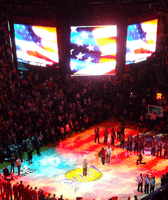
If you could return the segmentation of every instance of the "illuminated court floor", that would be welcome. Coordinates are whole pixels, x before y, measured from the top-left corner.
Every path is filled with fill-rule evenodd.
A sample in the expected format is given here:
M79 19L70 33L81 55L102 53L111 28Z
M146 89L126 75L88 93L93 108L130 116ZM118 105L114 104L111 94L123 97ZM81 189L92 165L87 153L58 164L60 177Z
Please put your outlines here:
M22 180L25 185L29 185L34 188L36 186L44 191L45 195L49 193L54 194L54 192L58 198L62 193L65 199L73 200L77 197L83 197L83 199L108 199L114 196L118 196L121 199L126 199L130 196L132 200L135 194L138 195L138 199L142 198L145 195L137 192L137 178L141 172L144 176L149 173L149 177L155 176L156 180L156 187L160 187L160 177L168 171L168 159L159 158L151 156L146 151L142 161L147 163L136 166L137 152L128 152L124 149L117 147L112 148L111 162L104 165L103 166L98 156L98 153L102 147L108 148L103 143L103 132L106 126L110 127L118 125L117 123L109 122L100 125L100 144L94 142L94 126L84 132L75 134L64 141L61 141L58 146L41 152L41 156L33 155L33 164L30 164L26 161L22 163L22 169L21 176L16 176L14 181L12 181L13 184ZM83 177L82 170L83 161L86 157L88 164L88 176ZM132 128L125 128L126 138L131 134L137 135L138 131ZM116 146L119 144L116 140Z

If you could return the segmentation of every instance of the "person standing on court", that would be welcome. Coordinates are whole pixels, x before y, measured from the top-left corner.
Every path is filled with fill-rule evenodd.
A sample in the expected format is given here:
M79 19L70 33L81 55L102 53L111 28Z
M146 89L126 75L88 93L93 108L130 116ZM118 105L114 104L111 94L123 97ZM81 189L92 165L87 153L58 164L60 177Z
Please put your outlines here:
M95 127L94 131L95 133L95 137L94 141L96 144L97 139L99 144L99 127Z
M21 162L21 160L19 156L18 159L16 161L16 165L18 169L18 175L20 175Z
M14 200L18 200L19 195L18 194L18 189L19 183L18 182L14 184L13 187Z
M26 141L27 147L27 152L29 164L32 163L33 163L32 160L33 144L32 145L31 135L29 135Z
M2 183L2 199L5 199L6 198L7 186L7 180L5 178Z
M115 147L114 146L114 143L116 136L114 128L114 126L111 130L111 146Z
M32 194L33 200L38 200L38 194L37 187L36 187L32 190Z
M39 155L41 155L40 152L40 142L39 137L36 131L34 138L34 148L35 148L37 152L37 155L41 156Z
M168 158L168 143L167 140L164 146L164 158Z
M143 178L141 173L138 177L137 182L138 180L138 191L143 192L142 190L143 186Z
M1 174L0 175L0 196L2 196L2 186L3 178Z
M12 155L10 162L11 162L11 168L10 172L12 173L13 172L14 174L14 167L15 163L15 159Z
M18 187L19 199L18 197L19 200L23 199L24 193L24 186L22 181L20 181L20 183Z
M151 181L150 179L150 193L154 192L155 186L155 177L152 177Z
M108 140L108 129L107 126L104 132L104 144L107 144Z
M112 151L110 145L108 145L106 153L106 163L110 163L110 159Z
M10 181L11 180L8 180L6 186L6 200L10 200L8 199L12 200L12 185Z
M88 166L86 159L83 161L83 176L87 176L87 164Z
M159 141L157 147L157 157L159 157L159 154L161 158L162 156L162 143L163 142Z
M148 175L149 174L147 174L144 181L145 181L145 193L147 193L148 195L149 191L149 187L150 181Z
M106 155L104 147L103 146L100 152L100 155L103 166L105 163L105 155Z

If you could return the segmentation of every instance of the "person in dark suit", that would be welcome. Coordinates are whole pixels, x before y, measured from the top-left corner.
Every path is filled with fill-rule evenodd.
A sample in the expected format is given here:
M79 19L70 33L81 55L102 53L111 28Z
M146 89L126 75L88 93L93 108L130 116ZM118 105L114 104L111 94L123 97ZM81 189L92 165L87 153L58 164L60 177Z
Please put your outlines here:
M95 127L94 131L95 133L95 137L94 141L96 144L97 139L99 144L99 127Z
M104 144L107 144L108 140L108 129L107 126L104 132Z
M167 158L168 156L168 143L167 140L164 146L164 158Z
M159 154L161 158L162 156L162 142L160 140L158 143L157 153L157 157L159 157Z
M141 153L137 156L139 157L137 161L137 166L140 162L141 165L142 161L142 154Z
M140 139L140 149L139 149L142 154L144 154L144 138L143 135Z
M112 128L111 131L111 146L114 146L114 143L116 136L114 128Z
M153 156L155 156L156 150L156 142L154 141L152 141L151 154Z
M39 138L37 134L38 133L35 133L34 140L34 148L35 148L37 152L37 155L41 156L39 155L41 155L40 152L40 143Z
M105 163L105 157L106 155L104 147L102 147L101 151L99 153L103 166Z
M145 193L149 194L147 193L149 193L149 188L150 180L148 176L148 173L145 178Z
M61 195L59 199L58 197L58 200L64 200L63 197L63 195Z
M150 179L150 193L154 192L155 186L155 177L152 177L151 181Z
M14 167L15 163L15 159L12 155L10 162L11 162L11 168L10 172L13 172L14 174Z
M120 148L123 148L124 150L125 144L125 134L123 132L120 136Z
M12 175L9 171L7 167L7 166L3 169L3 173L5 180L8 180L13 179ZM6 178L9 177L10 176L10 178Z
M46 199L44 194L42 190L39 195L39 200L45 200Z

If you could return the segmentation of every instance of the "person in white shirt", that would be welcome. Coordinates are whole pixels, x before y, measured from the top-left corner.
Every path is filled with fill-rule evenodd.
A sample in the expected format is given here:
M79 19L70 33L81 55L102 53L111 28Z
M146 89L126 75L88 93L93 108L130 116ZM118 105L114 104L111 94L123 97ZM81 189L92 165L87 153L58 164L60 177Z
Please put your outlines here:
M138 180L138 191L142 192L143 184L143 178L141 173L138 177L137 182Z
M20 175L21 162L21 160L19 156L18 159L16 161L16 165L18 169L18 175Z
M110 144L107 148L106 155L106 163L110 163L110 159L112 151L111 146L110 148Z

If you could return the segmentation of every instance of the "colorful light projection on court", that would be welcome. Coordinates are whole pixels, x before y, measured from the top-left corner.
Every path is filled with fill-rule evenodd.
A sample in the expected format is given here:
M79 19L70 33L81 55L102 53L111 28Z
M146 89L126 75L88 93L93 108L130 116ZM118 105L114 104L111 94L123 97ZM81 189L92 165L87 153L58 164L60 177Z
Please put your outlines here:
M87 172L87 176L83 176L83 169L81 168L74 169L69 171L65 174L66 178L71 180L75 182L93 182L91 181L99 180L101 177L102 179L103 173L94 166L93 165L89 168L88 168Z

